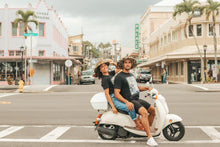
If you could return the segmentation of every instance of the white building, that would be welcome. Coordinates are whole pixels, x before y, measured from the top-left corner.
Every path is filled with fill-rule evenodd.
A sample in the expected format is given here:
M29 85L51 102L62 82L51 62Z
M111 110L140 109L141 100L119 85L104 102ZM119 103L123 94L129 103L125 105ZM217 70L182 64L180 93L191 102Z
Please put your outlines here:
M25 12L28 10L34 11L37 17L39 24L37 29L34 23L29 23L34 32L40 35L36 37L32 37L32 53L33 67L35 71L34 75L32 79L31 83L35 85L38 84L59 84L65 81L65 77L66 69L64 64L67 59L71 59L74 64L80 64L72 57L68 57L68 33L62 21L52 6L49 8L44 0L39 0L39 1L36 7L34 7L30 4L25 8L10 8L6 3L5 6L0 6L0 84L7 84L7 77L10 76L14 80L20 77L21 73L21 54L20 47L25 46L25 40L23 36L24 32L22 29L22 23L19 23L17 28L13 27L12 22L17 18L16 11L21 10ZM31 41L26 41L27 48L27 59L29 60L31 55L30 48L30 42ZM27 66L27 74L29 68ZM29 78L27 75L27 81ZM30 38L26 39L30 40Z

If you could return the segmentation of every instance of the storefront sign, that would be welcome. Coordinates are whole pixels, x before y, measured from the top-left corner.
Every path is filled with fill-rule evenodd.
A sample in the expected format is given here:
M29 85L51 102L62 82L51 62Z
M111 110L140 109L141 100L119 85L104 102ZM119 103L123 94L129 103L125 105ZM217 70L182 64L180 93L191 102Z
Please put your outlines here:
M139 24L135 24L135 49L137 49L138 51L139 47Z

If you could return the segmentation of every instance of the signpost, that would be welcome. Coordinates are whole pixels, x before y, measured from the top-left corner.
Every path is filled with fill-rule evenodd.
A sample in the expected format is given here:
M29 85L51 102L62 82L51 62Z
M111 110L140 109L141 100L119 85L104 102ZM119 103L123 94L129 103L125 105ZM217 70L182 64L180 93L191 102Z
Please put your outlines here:
M67 78L68 82L68 85L70 85L70 76L69 78L70 74L70 68L72 65L72 61L70 60L66 60L65 62L65 66L68 67L68 80Z
M139 47L139 24L135 24L135 49L137 49L138 51Z
M38 36L38 33L33 33L31 30L30 33L24 33L24 36L29 37L30 37L30 69L32 69L32 36ZM30 85L31 83L32 79L31 81L30 79ZM31 71L30 70L30 72L31 72ZM33 75L32 74L32 76L33 76ZM31 77L30 76L30 78L31 78Z

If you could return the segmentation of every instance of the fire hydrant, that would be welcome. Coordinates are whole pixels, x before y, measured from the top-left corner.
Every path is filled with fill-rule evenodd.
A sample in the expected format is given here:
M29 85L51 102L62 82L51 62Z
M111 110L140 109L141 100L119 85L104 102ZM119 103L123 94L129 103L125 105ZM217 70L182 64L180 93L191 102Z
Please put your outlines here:
M23 91L24 84L23 80L21 80L18 82L19 86L19 92L22 93Z

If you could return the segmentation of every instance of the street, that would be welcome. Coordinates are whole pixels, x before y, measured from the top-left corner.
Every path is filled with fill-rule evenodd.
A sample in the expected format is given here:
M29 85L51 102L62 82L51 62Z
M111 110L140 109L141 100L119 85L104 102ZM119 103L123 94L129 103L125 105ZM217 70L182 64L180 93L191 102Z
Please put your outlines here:
M83 146L87 147L94 146L115 146L120 147L125 145L129 147L132 146L146 146L146 138L117 139L113 141L108 141L100 139L92 124L95 119L98 112L95 111L90 104L90 100L93 95L98 92L103 92L99 81L94 85L73 85L69 86L61 85L53 87L46 92L24 93L13 93L10 95L7 93L2 94L0 98L0 147L17 147L30 146L37 147L60 146L64 147L69 146ZM219 92L206 92L198 91L198 88L187 85L177 84L154 84L155 88L167 99L170 113L177 114L183 118L183 123L186 128L186 132L184 138L178 142L171 142L164 139L162 135L156 138L156 140L160 146L166 147L175 146L205 146L216 147L220 145L220 119L219 115L220 111L220 105ZM144 98L144 93L142 93L140 97ZM151 102L150 98L146 99Z

